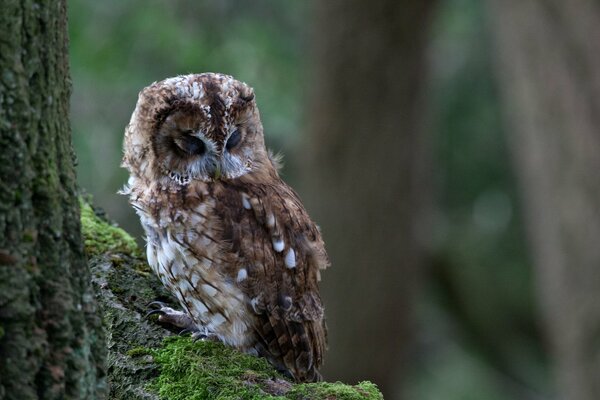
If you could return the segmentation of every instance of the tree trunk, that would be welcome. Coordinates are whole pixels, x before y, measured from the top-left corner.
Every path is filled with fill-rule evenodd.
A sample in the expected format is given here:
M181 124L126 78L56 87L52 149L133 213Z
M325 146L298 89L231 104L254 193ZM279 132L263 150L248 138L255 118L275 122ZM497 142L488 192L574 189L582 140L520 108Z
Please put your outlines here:
M67 51L66 10L65 1L48 1L4 0L0 14L0 228L0 399L100 399L105 391L104 344L83 249L68 117L70 88Z
M322 289L330 333L324 373L326 378L353 382L359 379L371 379L380 386L388 399L398 392L407 349L410 345L412 295L415 290L417 268L421 265L422 257L417 239L423 195L429 188L422 169L425 151L423 129L423 85L425 74L424 52L430 16L435 0L395 1L332 0L315 2L316 10L314 65L309 111L312 124L306 156L305 180L307 204L322 228L333 267L323 273Z
M545 318L549 341L556 364L556 372L563 398L574 400L600 399L600 353L597 348L600 338L600 199L600 131L600 4L590 0L527 0L491 0L490 16L497 45L497 65L509 123L512 129L511 143L517 172L520 179L537 275L540 304Z

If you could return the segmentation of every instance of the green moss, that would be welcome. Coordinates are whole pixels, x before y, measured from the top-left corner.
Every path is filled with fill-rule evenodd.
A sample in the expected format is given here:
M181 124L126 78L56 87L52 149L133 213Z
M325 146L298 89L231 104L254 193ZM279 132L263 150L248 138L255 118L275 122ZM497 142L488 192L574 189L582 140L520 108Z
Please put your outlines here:
M295 385L285 396L289 399L328 399L347 400L384 399L376 385L367 381L354 386L344 384L339 382L331 383L325 382Z
M97 216L91 206L80 198L82 234L83 233L86 252L90 255L94 255L105 254L111 252L121 252L131 254L138 254L139 250L135 240L123 230L115 226L110 224Z
M281 378L269 365L266 360L242 354L219 343L207 341L193 342L190 338L170 337L165 339L164 347L153 352L154 359L160 366L161 372L154 387L162 399L177 400L230 399L259 399L264 398L264 394L257 385L249 386L246 378L251 376L253 381L265 380L271 378Z
M153 273L147 263L135 263L133 267L135 271L139 274L143 276L148 276L152 274Z
M110 288L113 293L113 294L120 295L127 293L127 289L123 288L124 287L112 286L111 284Z
M290 385L291 389L284 396L273 396L267 393L267 386L271 387L274 381L281 382L284 378L278 373L263 359L244 354L218 343L206 341L193 342L190 338L170 337L165 339L164 346L156 350L151 350L154 359L160 366L160 374L152 388L158 392L161 399L174 400L242 399L247 400L270 399L296 399L361 400L384 399L375 385L369 382L363 382L355 386L346 385L341 383L317 383Z
M151 352L149 349L142 347L136 347L127 351L127 355L131 357L138 357L151 354Z
M37 234L38 233L32 230L26 230L23 234L23 239L22 237L23 242L31 243L35 241Z

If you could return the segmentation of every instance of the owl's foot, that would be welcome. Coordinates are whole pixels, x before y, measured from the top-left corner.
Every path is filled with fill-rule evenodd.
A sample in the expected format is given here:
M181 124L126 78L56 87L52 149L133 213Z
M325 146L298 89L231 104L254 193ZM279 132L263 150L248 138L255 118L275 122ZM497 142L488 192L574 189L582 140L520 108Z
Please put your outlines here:
M147 306L153 309L146 314L146 319L152 315L159 314L158 321L162 323L173 327L180 330L179 335L190 333L194 341L201 340L218 340L216 335L208 330L206 327L198 327L198 326L187 313L175 310L164 303L159 301L154 301Z
M152 309L146 314L146 318L147 318L158 313L158 321L164 324L170 325L181 330L187 332L193 332L199 329L188 314L184 312L175 310L164 303L159 301L154 301L147 305Z

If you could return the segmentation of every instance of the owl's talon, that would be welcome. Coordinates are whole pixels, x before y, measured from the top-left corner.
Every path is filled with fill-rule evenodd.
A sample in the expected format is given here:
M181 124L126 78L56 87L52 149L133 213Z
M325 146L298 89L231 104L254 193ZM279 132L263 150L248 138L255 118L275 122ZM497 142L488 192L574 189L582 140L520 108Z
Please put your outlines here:
M147 319L153 315L158 314L160 314L165 313L161 310L163 309L154 309L145 314L144 318Z
M203 328L205 329L197 329L196 331L192 332L192 339L194 342L199 341L219 341L217 335L211 332L205 327Z
M160 301L152 301L146 305L146 308L152 308L157 307L158 310L168 307L169 306L165 303Z
M206 340L207 336L201 331L200 330L193 332L191 336L193 341L195 342L199 341L203 341Z
M179 336L183 336L188 334L192 334L196 331L195 330L188 328L186 328L182 330L178 333Z

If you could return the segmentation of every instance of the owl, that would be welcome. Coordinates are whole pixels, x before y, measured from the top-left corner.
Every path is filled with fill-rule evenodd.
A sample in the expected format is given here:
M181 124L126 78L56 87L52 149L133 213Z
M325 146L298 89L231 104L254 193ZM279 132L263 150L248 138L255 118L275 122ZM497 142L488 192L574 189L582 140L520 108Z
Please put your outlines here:
M262 125L252 88L230 76L216 73L203 73L176 77L157 82L143 89L125 132L123 165L131 174L124 191L139 216L147 237L147 260L165 287L180 301L182 312L162 306L159 319L219 340L244 352L264 357L278 369L300 382L319 380L326 343L324 311L318 289L320 273L329 263L319 229L309 217L298 196L278 175L278 161L265 147Z

